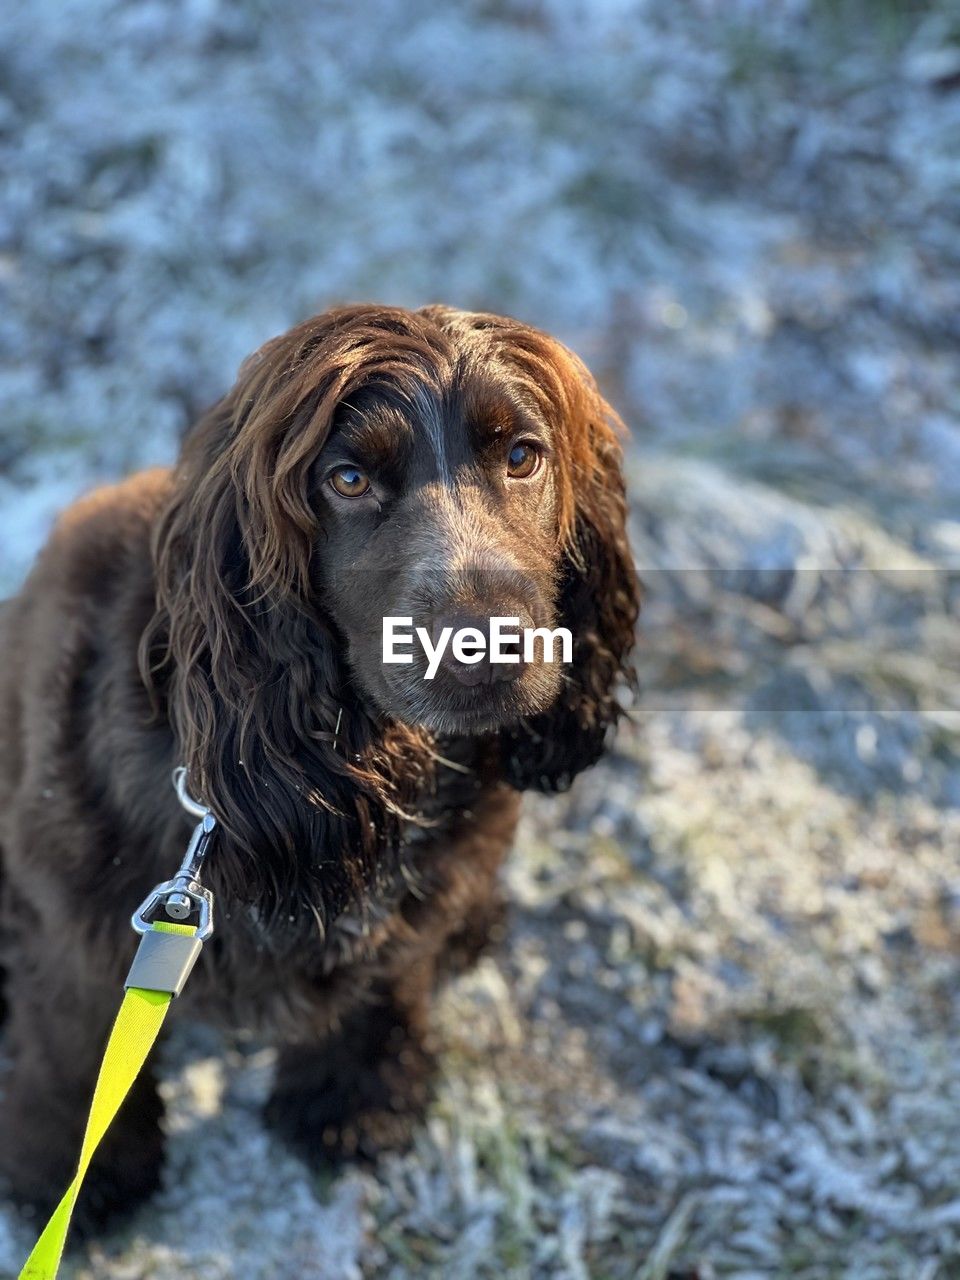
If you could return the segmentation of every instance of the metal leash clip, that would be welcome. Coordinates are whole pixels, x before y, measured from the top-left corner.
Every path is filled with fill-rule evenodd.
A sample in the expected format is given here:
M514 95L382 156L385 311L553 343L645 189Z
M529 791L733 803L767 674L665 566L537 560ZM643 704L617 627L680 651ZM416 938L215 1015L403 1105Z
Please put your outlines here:
M213 934L213 894L200 883L199 876L217 824L210 809L193 799L186 790L186 768L180 767L174 771L173 778L178 797L186 811L200 819L193 832L181 866L173 878L156 886L135 912L131 922L134 930L143 936L124 986L180 993L204 942ZM176 926L185 926L195 914L197 918L195 929L188 934Z

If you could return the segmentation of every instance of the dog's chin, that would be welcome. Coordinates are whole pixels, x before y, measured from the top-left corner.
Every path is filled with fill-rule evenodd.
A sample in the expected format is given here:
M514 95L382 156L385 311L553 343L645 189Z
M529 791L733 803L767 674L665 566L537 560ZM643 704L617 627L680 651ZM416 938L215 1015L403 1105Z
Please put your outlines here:
M447 681L424 682L395 686L384 683L375 691L370 691L383 714L412 727L422 728L441 736L478 736L491 734L516 724L523 719L547 710L556 697L560 683L548 669L541 669L514 683L497 683L466 687Z

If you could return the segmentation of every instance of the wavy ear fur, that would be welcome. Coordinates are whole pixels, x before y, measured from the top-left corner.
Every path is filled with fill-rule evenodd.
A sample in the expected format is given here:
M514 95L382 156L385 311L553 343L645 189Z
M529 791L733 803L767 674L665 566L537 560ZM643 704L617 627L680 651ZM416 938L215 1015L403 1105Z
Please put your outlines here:
M402 312L358 307L329 312L272 341L246 362L232 391L200 421L188 439L174 476L174 493L154 536L158 608L140 643L143 679L172 723L193 790L213 807L231 846L216 862L221 886L268 917L307 904L321 924L392 874L402 820L429 778L431 755L428 737L416 730L376 723L353 694L341 657L344 647L331 622L318 613L310 580L316 520L309 503L309 466L330 429L337 403L373 370L390 372L383 351L422 352L423 338L405 325Z
M620 687L635 685L635 674L630 664L642 592L627 537L627 511L620 439L625 430L614 410L604 401L590 373L576 356L547 335L529 329L520 340L511 333L511 354L504 357L518 363L529 388L553 423L561 476L560 535L565 546L558 623L570 629L574 640L573 663L565 669L563 690L552 709L501 735L507 779L519 789L564 790L578 773L597 761L623 710L618 697Z

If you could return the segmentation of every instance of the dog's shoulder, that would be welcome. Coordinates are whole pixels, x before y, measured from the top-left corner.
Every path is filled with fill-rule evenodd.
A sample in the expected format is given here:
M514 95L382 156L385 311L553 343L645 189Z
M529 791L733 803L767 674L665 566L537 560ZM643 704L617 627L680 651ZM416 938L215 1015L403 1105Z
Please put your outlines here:
M44 770L55 773L68 748L72 750L95 716L121 713L108 697L127 699L141 722L146 712L135 698L143 699L136 672L137 642L155 601L150 535L170 491L170 472L155 469L85 495L62 513L21 590L0 613L0 805L30 759L44 760Z
M2 627L6 663L0 675L0 706L4 693L18 701L37 685L62 690L89 662L92 652L120 649L136 654L138 632L153 606L154 591L151 552L151 531L170 491L171 472L159 469L139 473L121 482L98 489L77 500L61 514L18 595L5 605Z
M36 576L60 581L72 592L100 594L108 584L105 575L115 578L131 562L148 553L151 530L170 493L171 471L162 467L138 473L116 483L100 487L78 499L59 516L48 542L37 563Z

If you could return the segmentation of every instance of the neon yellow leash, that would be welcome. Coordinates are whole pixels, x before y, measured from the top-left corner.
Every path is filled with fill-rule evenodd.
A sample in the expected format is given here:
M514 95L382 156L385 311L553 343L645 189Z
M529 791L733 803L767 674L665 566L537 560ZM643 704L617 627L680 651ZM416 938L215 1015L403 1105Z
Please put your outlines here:
M20 1280L52 1280L56 1277L77 1196L93 1155L144 1064L159 1032L173 997L172 993L129 986L122 1002L103 1057L84 1136L76 1174L33 1249L20 1274ZM157 922L153 928L193 937L196 933L193 927Z
M75 1175L20 1272L19 1280L56 1280L76 1200L92 1158L144 1064L156 1040L172 999L180 993L205 941L213 933L212 895L199 884L199 872L216 824L211 812L188 797L184 788L184 775L178 771L177 789L184 807L201 819L192 836L188 850L177 876L156 887L133 916L133 928L143 936L125 983L126 991L109 1037L94 1092ZM198 924L183 924L150 918L161 908L168 916L183 919L197 913Z

